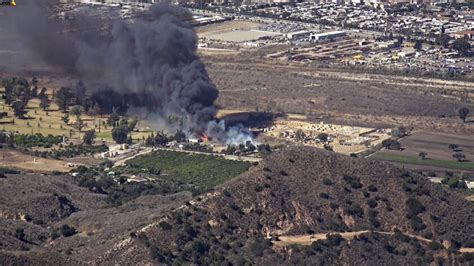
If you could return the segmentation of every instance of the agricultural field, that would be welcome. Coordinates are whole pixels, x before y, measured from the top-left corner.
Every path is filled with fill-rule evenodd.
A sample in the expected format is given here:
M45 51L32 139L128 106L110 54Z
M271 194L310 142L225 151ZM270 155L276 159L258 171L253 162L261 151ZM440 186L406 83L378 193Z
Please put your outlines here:
M410 165L423 166L430 166L438 168L443 168L461 170L474 171L474 162L459 162L454 160L454 159L450 161L446 160L428 159L423 159L417 156L411 156L399 155L384 151L383 152L379 152L374 155L370 157L370 159L400 163L404 165L406 164Z
M233 178L248 170L251 165L249 162L227 160L217 156L197 154L190 154L182 152L160 150L149 154L139 156L127 161L126 164L127 166L124 171L131 174L143 172L144 168L150 173L158 175L162 178L176 182L192 184L199 186L202 190L208 190Z
M415 168L420 165L424 171L428 167L451 169L469 171L474 171L474 136L465 136L450 134L419 131L421 132L416 132L409 136L405 137L400 140L403 150L399 151L391 150L383 150L369 157L373 159L393 162L409 166L409 168ZM461 153L465 155L465 160L459 163L453 156L454 153ZM459 146L456 150L449 148L450 143ZM422 152L427 154L424 160L418 155Z

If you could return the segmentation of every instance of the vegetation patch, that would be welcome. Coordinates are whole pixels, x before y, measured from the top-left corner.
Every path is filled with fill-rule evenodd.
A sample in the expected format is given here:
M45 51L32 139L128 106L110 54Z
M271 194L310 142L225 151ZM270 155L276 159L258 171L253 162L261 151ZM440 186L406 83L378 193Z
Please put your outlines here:
M217 185L221 184L228 180L241 174L249 169L251 164L246 162L227 160L220 157L200 154L190 154L181 152L169 151L159 151L136 157L126 162L127 166L125 171L130 173L143 172L143 169L153 174L158 174L165 179L185 183L191 183L198 186L202 189L207 190L213 188Z
M458 161L452 161L432 159L423 159L419 157L415 156L405 156L380 152L368 157L371 159L375 160L388 161L402 163L420 165L424 165L429 166L446 168L464 170L474 170L474 162Z

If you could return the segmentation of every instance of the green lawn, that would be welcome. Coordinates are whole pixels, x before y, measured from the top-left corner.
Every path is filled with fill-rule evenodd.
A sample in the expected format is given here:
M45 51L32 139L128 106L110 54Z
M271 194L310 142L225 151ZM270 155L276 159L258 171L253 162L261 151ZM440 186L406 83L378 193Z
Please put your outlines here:
M157 151L152 153L136 157L126 162L127 166L129 167L128 171L135 172L135 170L143 173L143 169L147 169L150 173L160 174L161 178L172 180L178 182L194 184L205 190L213 188L218 185L223 183L228 180L237 176L249 169L250 163L246 162L227 160L216 156L197 154L190 154L182 152L168 151Z
M426 159L424 160L417 156L406 156L382 152L378 152L369 157L369 159L387 161L410 164L429 166L446 168L462 170L474 170L474 162L459 162L454 159L454 157L452 161L445 160L431 159Z

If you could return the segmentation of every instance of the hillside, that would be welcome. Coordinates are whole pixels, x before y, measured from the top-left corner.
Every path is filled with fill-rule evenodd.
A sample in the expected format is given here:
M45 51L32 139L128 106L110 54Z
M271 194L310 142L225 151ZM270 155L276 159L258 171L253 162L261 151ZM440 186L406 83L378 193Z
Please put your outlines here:
M170 264L203 264L231 262L240 265L247 262L263 265L288 264L341 264L367 265L394 264L401 265L424 264L442 261L455 264L472 264L472 254L459 252L461 247L470 247L474 238L474 205L440 186L429 182L423 177L381 162L353 158L307 147L293 147L275 153L245 173L213 191L191 199L190 193L183 192L167 195L144 195L118 206L107 205L104 196L77 186L69 176L7 175L1 182L2 207L0 260L9 264L45 264L54 261L58 263L129 264L159 263ZM77 233L67 237L50 238L51 228L58 228L67 223L77 229ZM21 215L6 215L16 209L31 216L29 221L21 221Z
M130 260L135 251L141 250L138 246L148 246L154 260L167 263L187 261L204 264L217 261L272 263L300 263L331 262L339 264L360 262L365 264L382 263L412 264L417 261L427 263L435 260L447 260L459 262L469 259L468 255L460 255L455 252L459 247L467 245L474 236L474 206L460 197L427 181L422 177L383 163L351 158L310 148L296 147L273 154L258 167L242 175L239 180L169 215L160 221L138 232L120 251L105 259ZM335 235L307 246L301 245L281 245L282 236L321 234L364 230L375 230L356 236L357 241L347 241ZM274 241L267 240L265 236L273 236ZM118 253L126 253L126 258Z

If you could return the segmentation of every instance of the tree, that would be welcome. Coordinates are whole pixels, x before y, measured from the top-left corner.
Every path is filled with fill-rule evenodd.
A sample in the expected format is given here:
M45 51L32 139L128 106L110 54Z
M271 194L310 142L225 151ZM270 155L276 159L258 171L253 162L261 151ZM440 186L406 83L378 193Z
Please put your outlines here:
M40 103L40 108L41 108L45 111L49 108L51 101L47 98L49 97L45 96L41 98Z
M84 104L86 97L86 88L84 83L83 83L81 79L76 85L74 89L74 103L77 105L84 105Z
M17 228L15 232L15 236L18 240L23 241L25 241L26 234L24 233L24 229L22 228Z
M425 160L428 154L425 152L421 152L420 151L419 156L422 160Z
M452 48L457 51L458 51L460 55L464 56L468 55L471 48L471 46L467 38L465 37L461 38L459 38L454 41L452 45Z
M387 139L383 141L382 142L382 146L387 149L394 150L399 150L401 149L401 145L398 141L391 139Z
M304 141L306 138L306 136L304 132L302 131L304 130L298 129L295 133L295 140L298 141Z
M182 130L178 129L175 134L174 137L174 138L178 143L181 142L185 142L186 140L186 136L184 132Z
M114 141L118 144L122 144L127 142L128 134L129 133L127 125L119 125L121 126L114 127L112 130L112 137Z
M73 95L70 91L70 89L65 87L61 87L55 94L55 101L57 105L58 105L60 110L65 111L66 111L73 97Z
M69 122L69 116L70 115L66 114L62 117L62 121L66 124L70 123Z
M246 147L246 152L251 152L255 151L256 148L251 141L246 141L245 145Z
M38 82L38 78L34 76L31 81L32 86L37 86L39 81Z
M449 42L451 39L451 37L450 36L446 34L443 34L439 36L436 40L436 44L441 45L445 48L447 48L449 46Z
M33 97L37 97L38 95L38 87L36 86L35 85L31 92L31 96Z
M76 120L79 121L81 116L83 112L83 107L79 105L74 105L76 106L72 106L69 112L72 115L76 116Z
M457 159L458 162L463 162L461 161L465 160L466 156L462 153L458 152L456 153L455 153L451 156L456 159Z
M43 87L38 95L38 98L41 99L48 96L46 94L47 89Z
M404 41L404 37L400 35L399 37L398 35L397 42L400 47L402 45Z
M408 135L410 130L405 127L401 126L399 127L393 128L391 132L392 136L400 138Z
M93 142L96 136L96 133L94 129L86 131L83 137L83 141L84 143L89 145L93 144Z
M12 103L12 107L14 112L14 115L19 118L24 118L24 115L28 112L25 109L25 104L21 101L18 100Z
M458 110L459 119L460 118L465 124L468 115L470 111L467 107L463 107Z
M82 119L79 118L79 120L78 118L74 124L74 127L78 129L80 132L85 125Z
M258 152L263 155L266 155L271 153L272 152L269 144L261 144L257 146Z
M235 154L235 153L237 150L236 146L234 145L227 145L227 147L225 151L226 154Z
M155 145L162 146L166 145L167 141L168 143L168 138L164 132L163 131L161 132L157 132L157 134L154 138L154 141Z
M417 41L414 46L414 49L418 51L421 51L423 47L422 41Z
M320 141L325 142L327 141L329 136L327 135L329 134L323 133L319 133L317 137Z
M138 120L139 119L136 118L132 119L132 120L128 122L128 129L131 133L134 130L138 122Z
M111 114L107 119L107 124L113 127L120 121L120 116L116 113L115 112Z

